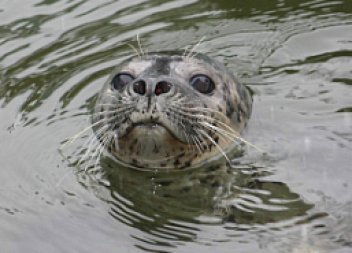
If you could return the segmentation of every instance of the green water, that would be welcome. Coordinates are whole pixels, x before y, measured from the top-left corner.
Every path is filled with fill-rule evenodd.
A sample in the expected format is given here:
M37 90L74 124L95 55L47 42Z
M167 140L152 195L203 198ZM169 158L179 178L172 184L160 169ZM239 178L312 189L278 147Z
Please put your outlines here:
M211 252L352 252L352 97L352 1L310 1L199 1L193 0L153 1L33 0L0 0L0 252L18 253L27 252ZM72 165L69 160L75 158L78 142L66 148L64 157L59 149L63 142L90 124L90 113L97 94L114 66L135 53L128 44L137 46L136 37L139 33L143 48L149 51L184 49L194 45L204 37L197 50L225 63L253 92L253 114L243 138L267 151L268 156L262 156L255 149L247 148L243 157L234 161L234 167L227 171L204 169L175 173L141 172L119 167L107 158L97 162L97 170L90 174Z

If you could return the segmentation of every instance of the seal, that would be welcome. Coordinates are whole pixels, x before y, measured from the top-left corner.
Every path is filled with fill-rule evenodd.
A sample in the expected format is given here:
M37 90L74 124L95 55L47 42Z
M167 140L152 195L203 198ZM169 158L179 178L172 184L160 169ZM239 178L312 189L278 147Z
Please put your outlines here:
M152 54L132 57L118 65L103 87L97 99L92 119L95 134L103 147L119 162L130 167L142 169L182 169L204 165L209 161L223 156L228 159L226 154L234 148L241 140L240 133L244 129L251 114L252 100L249 90L237 81L233 74L221 63L203 54L198 53L188 57L179 52L160 52Z

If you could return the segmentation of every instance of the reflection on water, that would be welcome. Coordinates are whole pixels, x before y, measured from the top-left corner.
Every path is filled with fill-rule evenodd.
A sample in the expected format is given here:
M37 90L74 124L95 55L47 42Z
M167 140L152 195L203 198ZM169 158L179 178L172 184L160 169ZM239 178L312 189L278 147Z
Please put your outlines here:
M269 181L264 178L272 173L261 168L257 168L246 165L235 165L231 167L220 164L208 167L176 172L137 171L122 167L109 158L103 158L101 164L102 168L94 172L101 174L96 181L97 175L91 175L91 180L87 180L87 171L77 171L79 180L89 188L96 188L100 185L107 188L108 192L106 196L102 195L97 195L111 206L110 215L120 222L138 229L145 233L141 236L132 236L139 241L138 247L147 249L154 245L163 246L173 248L181 241L196 241L201 230L197 225L220 225L225 224L226 233L215 238L207 238L208 243L224 240L229 240L231 236L244 237L257 229L260 234L272 230L279 231L284 230L299 223L303 224L327 215L323 213L311 215L308 211L314 206L304 202L298 194L291 192L287 185L281 182Z
M0 0L0 162L0 224L1 252L63 252L72 247L78 252L133 252L215 252L231 252L235 249L242 252L350 252L352 245L351 217L352 209L351 180L352 120L351 116L352 44L352 6L349 0L273 1L249 1L146 0L120 1L102 0L98 1ZM141 35L143 49L151 51L183 49L193 45L206 36L198 50L225 63L253 92L254 103L253 114L244 137L267 152L270 158L259 157L255 150L248 148L241 159L236 160L231 168L222 166L174 173L138 172L118 166L107 157L98 162L101 169L87 173L72 166L59 152L60 144L90 124L90 114L97 94L113 68L134 53L128 44L136 45L136 33ZM75 154L68 149L69 159L76 159ZM92 134L89 130L80 141Z
M310 206L302 202L297 194L290 192L286 185L279 182L266 182L260 180L260 174L266 174L262 172L256 172L256 169L248 169L247 173L242 173L238 170L232 169L225 166L214 166L207 168L181 172L167 173L153 172L139 173L126 168L122 168L110 161L103 164L110 190L114 196L119 195L133 203L134 207L145 215L151 217L165 215L164 219L180 219L188 221L199 219L199 216L211 216L218 217L218 223L227 221L248 224L256 223L263 224L283 220L289 217L304 214ZM274 211L276 215L267 215L266 212ZM165 214L160 214L160 210L165 210Z

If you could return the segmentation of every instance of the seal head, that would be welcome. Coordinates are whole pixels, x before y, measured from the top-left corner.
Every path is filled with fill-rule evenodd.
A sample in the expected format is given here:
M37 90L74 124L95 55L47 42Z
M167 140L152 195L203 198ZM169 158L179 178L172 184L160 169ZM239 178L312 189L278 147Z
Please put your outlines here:
M198 54L191 57L183 56L174 52L166 52L156 54L132 58L120 64L112 74L104 86L98 98L93 117L94 130L99 140L119 162L135 168L148 169L179 169L198 166L215 157L223 155L233 148L235 142L248 120L251 112L252 99L247 89L236 80L231 72L220 63L202 54Z

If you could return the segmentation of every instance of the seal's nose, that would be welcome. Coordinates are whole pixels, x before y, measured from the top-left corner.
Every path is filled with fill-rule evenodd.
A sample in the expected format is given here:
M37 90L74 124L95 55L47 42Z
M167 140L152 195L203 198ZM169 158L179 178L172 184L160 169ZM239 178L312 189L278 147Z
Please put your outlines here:
M160 95L164 93L168 93L171 90L172 84L166 81L161 81L157 83L154 91L155 95L159 96Z
M157 82L155 86L153 85L154 87L146 87L149 85L145 80L141 79L139 79L133 83L133 91L138 94L140 95L144 95L147 93L152 92L157 96L161 95L161 94L170 92L172 85L170 82L166 81L161 81Z
M143 95L146 93L146 82L143 80L139 80L133 83L133 91L138 94Z

